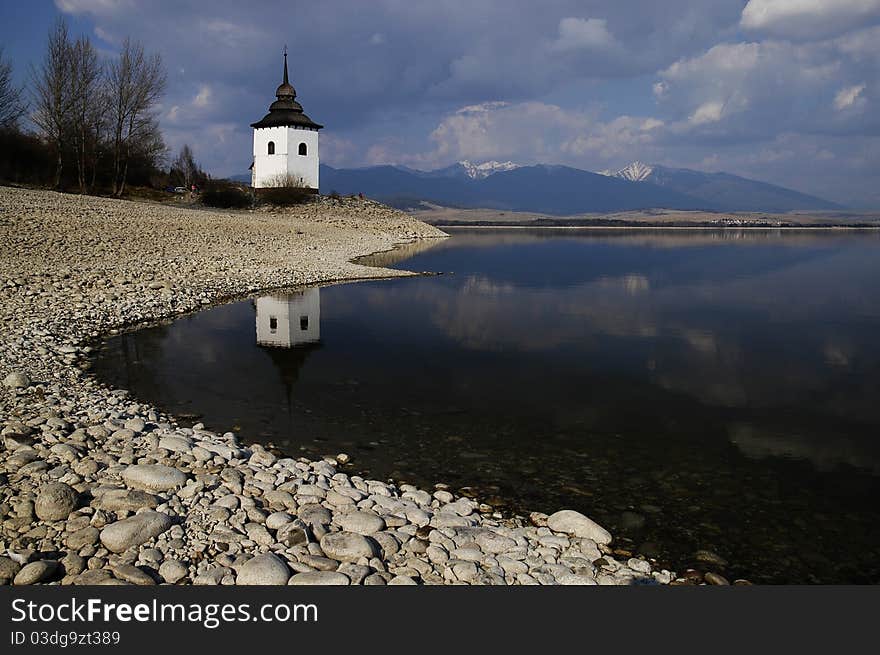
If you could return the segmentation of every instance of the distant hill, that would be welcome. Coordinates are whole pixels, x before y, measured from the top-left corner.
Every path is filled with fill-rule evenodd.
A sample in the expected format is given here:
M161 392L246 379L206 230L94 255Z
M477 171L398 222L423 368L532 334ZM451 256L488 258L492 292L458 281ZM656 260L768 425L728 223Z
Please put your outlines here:
M519 166L511 162L488 162L481 164L461 162L435 171L420 171L404 167L388 165L354 169L336 169L322 164L320 175L322 193L363 194L398 207L413 207L424 201L452 207L526 211L560 215L662 208L683 210L783 212L797 210L826 210L843 208L826 200L781 187L724 173L704 173L691 170L651 166L636 162L619 171L595 173L570 167L549 165Z
M337 169L322 165L320 175L322 193L337 192L341 194L361 193L399 207L415 206L422 201L457 207L477 207L518 211L530 211L561 215L589 212L604 212L666 207L685 209L712 209L712 203L652 184L641 184L569 167L540 165L517 167L477 177L451 169L423 172L389 165L357 169Z
M602 174L634 182L649 183L682 193L711 203L721 211L743 211L784 212L796 210L824 210L843 209L841 205L817 197L774 185L726 173L708 173L687 169L665 167L657 165L647 165L637 161L615 172L603 171Z

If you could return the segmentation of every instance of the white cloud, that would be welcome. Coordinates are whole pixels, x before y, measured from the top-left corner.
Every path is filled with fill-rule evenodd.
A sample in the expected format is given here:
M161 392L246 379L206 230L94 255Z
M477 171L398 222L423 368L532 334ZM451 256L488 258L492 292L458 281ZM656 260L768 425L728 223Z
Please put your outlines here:
M653 117L619 116L609 121L600 121L595 111L566 109L554 104L532 101L518 103L492 102L464 107L444 117L430 135L435 149L409 157L392 144L385 143L371 152L373 164L381 161L405 163L418 167L433 168L458 160L511 160L521 163L564 163L594 170L603 168L636 158L653 159L658 153L655 144L664 132L665 122Z
M750 0L742 12L741 24L744 28L786 38L802 39L827 37L837 35L864 24L864 21L880 17L880 0Z
M90 14L105 17L119 14L132 8L133 4L133 0L55 0L55 5L61 12L71 14Z
M612 34L608 31L606 19L591 18L587 19L572 17L567 17L560 20L559 27L559 36L553 45L555 49L564 50L593 49L613 47L616 43Z
M673 124L672 130L680 135L703 136L732 143L738 140L768 139L782 132L802 132L851 133L855 130L869 129L872 119L868 112L834 112L859 102L869 102L870 87L862 86L865 72L853 65L835 42L801 44L784 41L763 41L752 43L718 44L700 56L679 61L659 73L660 80L655 84L654 96Z
M867 86L863 83L841 89L836 95L834 99L834 107L839 111L852 107L859 100L862 93Z
M850 57L857 63L866 63L875 67L880 65L880 26L874 26L848 33L836 40L836 45L840 51Z
M721 120L724 108L724 104L716 101L712 101L700 105L693 114L689 117L688 121L692 124L699 125L716 122Z
M202 108L207 107L212 97L212 91L209 85L204 84L199 87L197 95L193 99L192 104L196 107Z
M108 44L118 45L122 43L122 39L108 31L104 29L100 26L95 26L94 31L95 35L101 40Z
M202 33L204 38L214 41L214 45L232 49L242 49L267 44L267 35L262 28L252 25L248 25L218 18L205 18L198 21L197 26Z
M376 32L372 35L369 40L369 45L381 45L386 42L386 38L384 34Z

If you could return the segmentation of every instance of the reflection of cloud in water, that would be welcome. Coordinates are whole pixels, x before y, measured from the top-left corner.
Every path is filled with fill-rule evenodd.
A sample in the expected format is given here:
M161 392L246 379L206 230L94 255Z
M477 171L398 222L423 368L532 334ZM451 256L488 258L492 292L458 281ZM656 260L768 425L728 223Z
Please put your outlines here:
M706 355L715 355L718 351L718 345L714 334L706 330L682 329L682 338L695 350Z
M842 343L838 341L827 341L824 347L824 357L825 361L829 366L840 367L849 367L855 353L852 345Z
M729 440L746 456L753 459L762 459L770 457L780 457L807 460L818 470L824 472L831 471L842 465L846 465L869 470L875 474L880 473L880 454L851 439L826 433L818 434L810 434L805 430L796 434L777 432L759 428L749 424L739 423L728 426Z
M664 389L690 395L706 403L724 406L773 406L810 401L814 407L837 415L870 420L877 419L868 379L848 380L849 388L841 389L836 374L846 374L845 362L876 358L876 349L857 323L841 324L847 332L828 338L827 320L841 312L848 317L877 315L878 293L873 281L876 252L854 250L845 255L834 254L751 275L706 281L655 284L649 275L635 271L619 277L604 276L579 285L562 287L521 287L484 276L424 280L373 288L363 295L371 312L394 313L401 306L420 307L435 325L464 348L487 351L543 352L570 346L596 353L609 347L607 338L637 340L631 345L647 350L639 372ZM845 259L847 288L826 279L828 267L843 266Z
M482 296L486 296L507 295L517 293L517 288L511 284L499 284L486 277L476 276L469 276L466 280L461 290L461 294L478 294Z

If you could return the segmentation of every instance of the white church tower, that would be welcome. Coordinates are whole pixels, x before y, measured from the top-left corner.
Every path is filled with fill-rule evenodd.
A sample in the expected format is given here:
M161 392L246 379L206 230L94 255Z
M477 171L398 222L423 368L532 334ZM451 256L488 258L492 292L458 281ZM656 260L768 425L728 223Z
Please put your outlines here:
M270 105L269 112L259 121L251 125L254 129L253 147L252 186L256 189L274 186L273 182L285 176L289 176L300 182L303 186L317 193L319 188L319 149L318 132L323 126L314 122L303 112L303 108L296 100L296 91L288 81L287 50L285 46L283 81L276 91L277 100Z

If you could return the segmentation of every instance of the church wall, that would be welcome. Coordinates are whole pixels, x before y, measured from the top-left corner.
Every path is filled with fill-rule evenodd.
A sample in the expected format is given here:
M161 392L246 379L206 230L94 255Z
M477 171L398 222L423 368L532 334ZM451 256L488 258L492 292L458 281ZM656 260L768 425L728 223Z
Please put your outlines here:
M255 168L254 183L255 188L269 187L272 179L279 175L288 174L301 179L305 187L319 189L319 156L318 131L306 130L289 127L272 127L254 129L254 164ZM307 143L307 156L298 155L300 143ZM271 141L275 143L275 155L268 155L268 144Z
M255 169L254 184L256 188L268 186L270 180L276 176L287 172L288 132L287 127L254 128L254 165ZM271 140L275 145L275 155L268 155L268 144Z
M292 128L288 128L288 171L295 177L302 178L304 186L314 189L319 189L319 139L317 131ZM307 147L307 156L302 156L298 154L300 143L305 143Z

